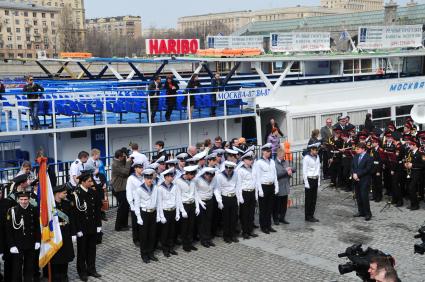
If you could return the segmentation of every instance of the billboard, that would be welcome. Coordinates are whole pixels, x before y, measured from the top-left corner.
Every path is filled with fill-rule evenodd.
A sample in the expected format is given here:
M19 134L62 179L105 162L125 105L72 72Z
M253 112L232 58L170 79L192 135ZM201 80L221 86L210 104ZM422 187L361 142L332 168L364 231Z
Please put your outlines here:
M271 33L270 38L270 50L273 52L290 52L313 51L330 51L330 32L286 32L284 33Z
M207 36L207 48L220 49L228 49L249 48L256 48L264 50L263 44L264 40L263 36Z
M422 46L422 25L405 25L401 26L360 26L358 32L358 47L362 49L388 49L395 48L418 47Z
M186 54L196 54L198 50L200 45L199 43L199 39L146 39L146 54L151 55L179 54L185 55Z

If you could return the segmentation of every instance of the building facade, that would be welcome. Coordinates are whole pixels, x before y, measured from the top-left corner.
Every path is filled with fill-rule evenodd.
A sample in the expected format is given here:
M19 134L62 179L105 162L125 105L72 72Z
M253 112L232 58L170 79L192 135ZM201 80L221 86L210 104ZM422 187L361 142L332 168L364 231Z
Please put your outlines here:
M87 31L89 32L93 31L104 32L110 35L127 36L133 38L140 38L142 35L142 24L140 16L122 16L118 17L111 17L91 19L87 19L86 22Z
M322 7L334 9L334 8L339 9L347 9L353 11L367 11L378 10L383 9L384 5L384 0L321 0L320 3Z
M60 50L60 44L58 28L60 9L51 7L39 6L34 4L18 3L14 3L6 1L0 1L0 58L36 58L38 52L45 52L47 57L54 57Z
M271 21L319 16L337 14L348 12L347 9L343 9L318 7L308 7L298 6L296 7L282 8L254 11L239 11L224 13L217 13L182 17L178 19L177 29L180 33L189 30L196 30L202 33L208 33L208 31L212 26L216 25L218 30L222 29L220 32L226 35L231 33L250 23L261 21Z

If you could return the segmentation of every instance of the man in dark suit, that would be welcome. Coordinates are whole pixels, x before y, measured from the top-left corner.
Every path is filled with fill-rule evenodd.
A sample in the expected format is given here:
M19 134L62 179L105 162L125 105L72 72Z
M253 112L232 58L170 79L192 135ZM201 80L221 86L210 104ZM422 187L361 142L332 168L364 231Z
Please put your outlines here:
M155 121L155 116L158 109L160 90L162 89L161 78L160 76L155 76L150 84L148 88L149 94L147 94L151 97L150 101L150 105L151 121L153 124ZM149 117L149 112L148 114L148 119Z
M366 222L370 220L372 216L370 209L369 198L369 184L371 179L371 175L373 168L373 158L366 154L366 144L362 143L358 143L356 150L356 155L353 160L352 165L352 178L354 182L355 187L355 191L358 208L358 214L355 215L355 217L365 217Z

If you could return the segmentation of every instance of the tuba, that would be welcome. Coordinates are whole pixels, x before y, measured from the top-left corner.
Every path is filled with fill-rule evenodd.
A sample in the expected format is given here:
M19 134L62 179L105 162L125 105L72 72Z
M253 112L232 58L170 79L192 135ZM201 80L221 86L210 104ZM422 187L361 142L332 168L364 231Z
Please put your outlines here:
M414 121L415 122L419 124L425 124L425 104L415 104L412 108L410 114L410 115Z

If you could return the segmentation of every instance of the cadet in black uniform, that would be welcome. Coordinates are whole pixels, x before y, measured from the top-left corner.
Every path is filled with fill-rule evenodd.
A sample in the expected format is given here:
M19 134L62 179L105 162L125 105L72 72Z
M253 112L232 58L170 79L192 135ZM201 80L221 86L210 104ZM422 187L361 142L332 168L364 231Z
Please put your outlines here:
M67 189L65 185L57 186L53 188L56 206L62 238L63 245L55 255L51 258L52 281L57 282L64 282L68 281L68 264L75 258L74 253L73 244L76 240L76 235L74 218L71 205L66 199L67 197Z
M410 142L409 140L410 146L410 150L409 155L406 159L405 167L408 171L407 173L410 177L411 180L409 186L409 191L410 205L408 208L411 210L419 210L419 203L417 195L421 177L421 174L424 167L424 162L420 153L418 149L419 145L417 139L413 136Z
M339 150L343 148L343 141L341 137L340 138L342 131L341 129L334 129L333 134L334 132L334 136L330 138L329 142L327 143L332 147L330 148L331 162L329 168L329 169L331 176L331 186L341 186L342 184L342 173L343 175L342 166L342 154Z
M87 281L89 275L98 278L102 276L96 271L95 259L96 261L96 245L98 233L101 233L101 218L99 202L97 196L96 191L92 188L94 184L92 178L91 172L83 171L79 177L79 185L71 197L72 201L73 211L75 217L77 236L77 271L82 281Z
M33 281L34 277L34 266L38 261L38 257L35 256L35 251L40 249L41 234L39 220L39 211L29 203L30 195L24 192L18 192L18 203L19 204L9 209L6 220L6 240L11 256L12 266L11 277L11 281L22 281L22 276L24 281Z
M369 154L373 159L372 180L373 190L373 199L376 203L381 201L383 196L382 193L382 163L381 152L382 150L379 145L381 141L377 138L373 138L372 141L372 147L370 150ZM393 164L391 162L390 165L390 171L392 171ZM393 173L391 173L392 175L393 177Z

